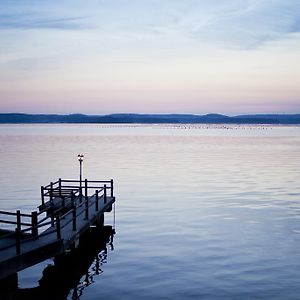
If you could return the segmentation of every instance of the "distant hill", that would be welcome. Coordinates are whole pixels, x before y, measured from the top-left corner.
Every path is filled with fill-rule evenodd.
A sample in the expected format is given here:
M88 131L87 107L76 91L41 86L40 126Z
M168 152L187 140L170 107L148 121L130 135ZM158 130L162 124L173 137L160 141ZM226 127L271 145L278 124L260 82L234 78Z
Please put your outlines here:
M196 115L190 114L123 114L95 115L73 114L66 115L52 114L34 114L12 113L0 113L0 123L4 124L33 123L142 123L146 124L161 123L174 123L178 124L183 123L190 123L194 124L199 123L224 124L300 124L300 114L268 114L246 115L239 115L230 117L225 115L217 114Z

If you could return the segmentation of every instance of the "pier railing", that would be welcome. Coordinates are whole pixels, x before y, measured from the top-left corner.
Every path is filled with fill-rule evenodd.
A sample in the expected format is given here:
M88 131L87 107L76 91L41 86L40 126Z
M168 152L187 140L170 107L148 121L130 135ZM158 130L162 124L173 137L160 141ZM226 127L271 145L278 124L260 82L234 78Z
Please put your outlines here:
M44 205L46 197L52 201L56 197L62 198L69 197L73 194L77 194L87 196L89 190L93 189L93 190L101 188L105 185L107 190L110 190L111 196L112 198L113 194L113 180L102 181L90 180L85 179L81 181L79 180L73 180L63 179L59 178L57 181L53 182L46 186L41 186L41 197L42 205Z
M15 230L2 230L0 236L0 251L15 247L17 255L21 254L23 244L50 234L56 232L57 240L61 240L61 233L62 229L72 223L72 230L77 231L77 219L80 215L85 214L85 219L89 218L90 207L95 204L95 211L99 211L99 200L101 198L106 205L108 196L113 197L113 180L105 181L90 181L86 179L80 183L78 180L60 180L41 187L42 205L46 204L45 200L48 196L50 204L56 198L61 198L62 202L59 208L48 213L47 208L42 209L38 212L34 211L29 214L23 213L19 210L15 212L0 211L0 224L12 225L15 226ZM68 222L61 224L61 220L66 218L67 216L71 216ZM88 193L93 188L92 200ZM1 246L1 240L6 240L5 245ZM66 206L66 199L69 199L69 207ZM39 232L43 227L44 231L39 234ZM51 228L53 230L46 230Z

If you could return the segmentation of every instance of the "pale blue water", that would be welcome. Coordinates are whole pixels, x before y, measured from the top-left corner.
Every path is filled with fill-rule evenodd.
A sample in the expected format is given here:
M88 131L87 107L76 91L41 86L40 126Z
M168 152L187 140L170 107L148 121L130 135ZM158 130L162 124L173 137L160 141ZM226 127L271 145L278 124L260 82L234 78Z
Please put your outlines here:
M116 231L113 250L108 251L107 263L102 266L103 273L95 278L95 282L84 289L82 299L300 299L300 127L244 126L232 126L112 125L0 125L0 189L0 209L14 210L18 208L29 211L39 204L39 187L59 178L77 178L79 166L75 156L82 151L85 155L84 177L91 179L114 179L117 200ZM49 260L19 273L20 287L31 287L36 286L44 266L51 262ZM112 224L112 214L107 214L106 224Z

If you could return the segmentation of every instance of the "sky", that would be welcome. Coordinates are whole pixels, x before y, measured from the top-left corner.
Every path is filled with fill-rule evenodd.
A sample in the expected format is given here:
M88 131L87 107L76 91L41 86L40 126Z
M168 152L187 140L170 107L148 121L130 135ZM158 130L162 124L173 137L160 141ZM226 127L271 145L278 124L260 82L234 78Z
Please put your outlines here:
M300 0L113 0L18 0L12 1L0 0L0 112L105 114L112 113L191 113L195 114L218 113L230 115L249 113L300 113Z

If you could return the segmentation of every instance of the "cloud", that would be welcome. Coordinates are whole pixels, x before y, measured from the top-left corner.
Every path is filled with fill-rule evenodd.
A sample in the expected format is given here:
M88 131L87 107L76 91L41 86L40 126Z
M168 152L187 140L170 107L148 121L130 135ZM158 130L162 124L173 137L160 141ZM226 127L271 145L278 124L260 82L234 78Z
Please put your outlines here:
M134 26L135 18L133 23L131 23L131 32L134 33L142 32L147 38L147 34L156 34L158 38L163 36L167 38L189 39L202 45L209 45L219 47L223 47L241 49L255 49L273 41L277 41L288 38L293 34L300 32L300 2L293 0L288 1L278 0L263 1L251 0L241 0L213 1L206 3L198 1L186 0L184 3L176 1L172 2L168 2L168 5L160 5L160 9L155 14L150 8L151 4L147 6L148 15L144 15L143 20L139 19L139 26Z
M0 29L51 29L74 30L78 30L90 28L91 27L87 23L83 22L87 17L42 17L32 13L33 14L0 14Z
M207 19L206 23L201 22L202 26L192 25L189 34L195 38L206 39L208 42L213 41L218 41L228 45L244 49L255 49L269 42L284 39L291 34L300 32L300 27L299 23L300 17L300 7L299 2L293 1L287 1L273 0L268 2L248 1L232 1L230 5L227 1L227 6L221 6L213 11Z
M91 1L88 6L79 1L72 1L72 5L67 1L50 1L40 2L36 0L13 1L2 1L2 10L9 13L0 15L0 29L46 29L69 30L96 29L99 37L107 37L112 40L117 39L124 40L157 42L158 47L163 39L180 43L189 39L193 42L220 47L247 49L255 49L269 42L284 39L290 35L300 31L300 2L296 0L270 0L266 1L256 0L228 0L224 1L216 0L205 1L191 0L182 1L178 0L138 0ZM78 11L86 16L77 16Z

